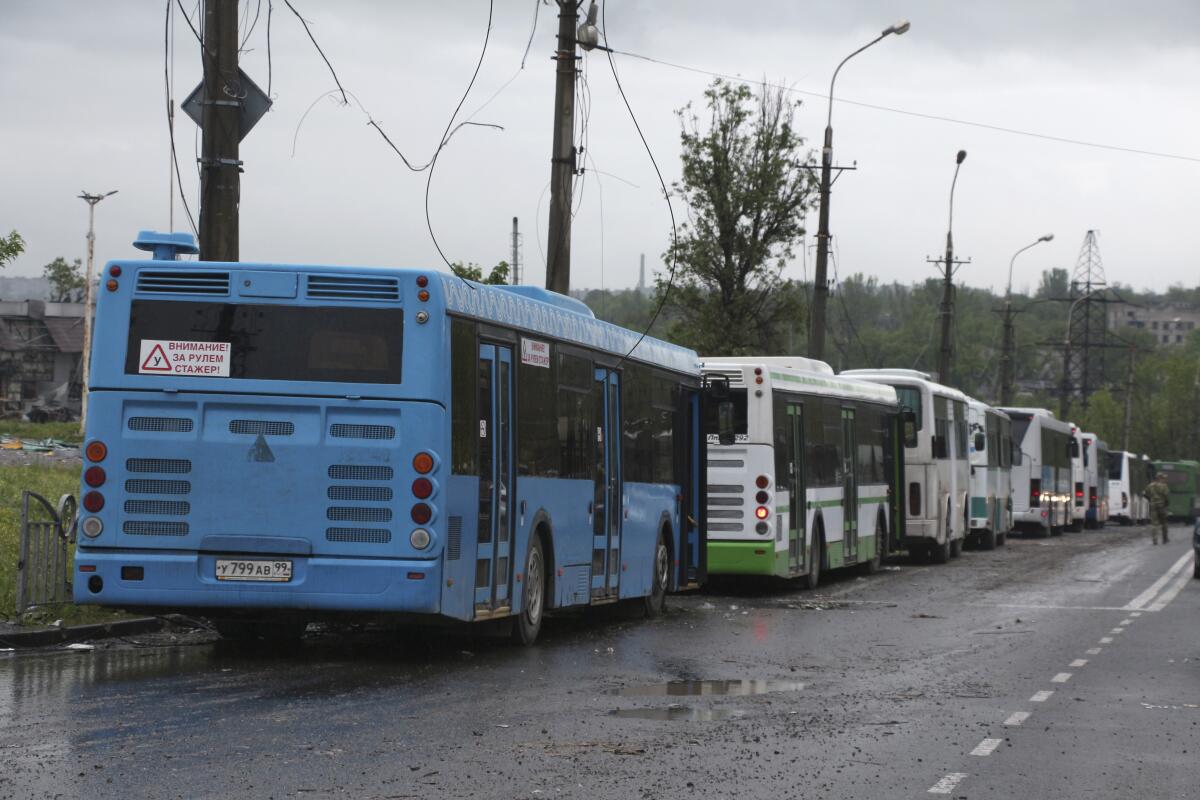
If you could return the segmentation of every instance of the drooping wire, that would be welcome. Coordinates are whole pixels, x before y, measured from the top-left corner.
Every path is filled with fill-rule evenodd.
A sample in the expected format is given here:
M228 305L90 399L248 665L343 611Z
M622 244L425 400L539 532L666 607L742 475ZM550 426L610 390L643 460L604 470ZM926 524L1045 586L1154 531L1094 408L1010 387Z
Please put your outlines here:
M271 99L271 92L273 76L272 48L271 41L271 26L273 10L273 0L268 0L268 13L266 25L266 41L267 59L268 75L267 98Z
M239 52L245 52L245 47L256 27L259 21L261 13L262 0L257 0L254 17L247 28L239 45ZM248 17L249 7L247 2L246 18Z
M198 236L198 231L195 221L184 192L177 155L172 115L174 100L171 85L169 62L170 56L170 44L171 0L167 0L164 28L164 80L167 101L166 108L171 153L178 191L194 235Z
M486 108L510 86L521 74L525 68L526 61L532 45L538 22L538 12L542 0L535 0L535 14L527 42L520 65L514 73L482 104L478 107L467 117L467 121L473 120L478 114Z
M322 58L331 74L335 82L342 94L343 103L348 104L345 91L335 70L309 28L309 24L300 14L289 0L283 0L287 6L301 23L305 31L315 48Z
M635 352L657 321L670 295L676 273L678 242L676 222L673 206L670 199L670 193L655 158L622 86L613 58L613 52L609 47L607 36L606 11L608 3L603 3L601 13L601 34L604 40L607 59L617 88L659 180L669 212L672 227L671 260L667 282L657 307L650 321L633 346L617 363L613 369L617 368Z

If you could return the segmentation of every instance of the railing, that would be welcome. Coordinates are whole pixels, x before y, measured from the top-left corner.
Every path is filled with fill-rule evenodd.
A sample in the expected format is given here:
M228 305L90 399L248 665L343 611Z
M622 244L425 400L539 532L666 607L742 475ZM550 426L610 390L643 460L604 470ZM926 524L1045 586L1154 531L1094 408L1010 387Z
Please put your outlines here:
M43 497L26 489L22 494L20 547L16 583L16 612L18 616L39 607L70 602L72 597L71 574L69 565L70 551L75 541L76 501L72 495L62 495L56 509Z

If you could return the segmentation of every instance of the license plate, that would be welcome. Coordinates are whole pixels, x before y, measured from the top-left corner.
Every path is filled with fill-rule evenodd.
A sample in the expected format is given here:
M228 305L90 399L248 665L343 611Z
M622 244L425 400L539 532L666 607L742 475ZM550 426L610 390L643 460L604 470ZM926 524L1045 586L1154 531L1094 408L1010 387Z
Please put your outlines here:
M291 580L293 563L289 560L226 559L216 559L215 576L217 580L228 581L250 581L287 582Z

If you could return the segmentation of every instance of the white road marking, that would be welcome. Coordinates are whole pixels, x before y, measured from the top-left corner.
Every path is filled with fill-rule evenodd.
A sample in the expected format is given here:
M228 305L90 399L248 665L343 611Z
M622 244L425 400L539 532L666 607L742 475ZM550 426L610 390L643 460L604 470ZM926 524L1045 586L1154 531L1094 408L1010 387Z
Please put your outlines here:
M1133 620L1129 618L1123 620L1118 624L1121 626L1127 626L1131 624Z
M1175 598L1184 587L1189 584L1192 578L1185 570L1178 578L1175 583L1159 595L1157 599L1147 610L1152 611L1160 611Z
M1037 692L1030 698L1029 702L1044 702L1050 698L1054 694L1054 690L1042 690Z
M1088 655L1096 655L1101 654L1102 648L1096 647L1094 648L1090 648L1085 651Z
M1025 712L1015 712L1007 718L1003 724L1006 726L1020 726L1030 716L1030 712Z
M931 794L951 794L960 782L967 777L967 773L950 773L942 778L932 787L927 792Z
M1133 611L1135 612L1131 612L1129 616L1132 617L1136 618L1141 616L1143 612L1137 611Z
M1111 644L1114 640L1110 637L1102 637L1099 641L1100 644Z
M1071 679L1073 673L1061 672L1054 676L1051 680L1051 682L1058 683L1065 683Z
M1174 575L1185 567L1194 556L1189 551L1179 558L1165 574L1158 579L1148 588L1132 600L1125 606L1123 610L1139 611L1145 608L1171 579Z
M1127 611L1127 607L1115 606L1086 606L1064 605L1034 604L1008 603L994 603L972 602L964 605L985 608L1005 608L1039 610L1069 610L1092 611ZM883 603L888 601L875 601Z
M1004 740L997 738L986 738L969 754L973 756L989 756Z
M1088 663L1088 659L1074 659L1069 665L1070 667L1075 668L1083 667Z
M1122 633L1124 629L1119 627L1112 629L1110 632L1111 635L1117 635Z

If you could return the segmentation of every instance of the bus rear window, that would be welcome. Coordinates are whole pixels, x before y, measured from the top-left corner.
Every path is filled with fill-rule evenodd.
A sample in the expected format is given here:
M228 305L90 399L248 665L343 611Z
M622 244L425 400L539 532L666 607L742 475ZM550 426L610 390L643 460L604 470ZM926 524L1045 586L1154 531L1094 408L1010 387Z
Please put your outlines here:
M746 389L729 389L728 398L733 404L733 431L735 435L745 436L748 431L748 402ZM715 436L719 435L718 403L712 402L706 404L704 422L704 434Z
M1108 462L1107 465L1108 478L1111 480L1121 480L1123 472L1124 453L1119 451L1110 451L1107 455Z
M132 304L125 368L125 374L139 374L139 357L143 340L230 344L229 377L239 379L355 383L399 384L401 380L403 309L235 304L226 303L134 300Z

